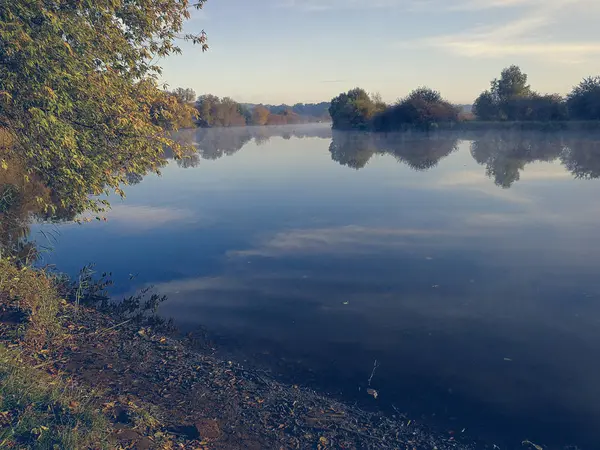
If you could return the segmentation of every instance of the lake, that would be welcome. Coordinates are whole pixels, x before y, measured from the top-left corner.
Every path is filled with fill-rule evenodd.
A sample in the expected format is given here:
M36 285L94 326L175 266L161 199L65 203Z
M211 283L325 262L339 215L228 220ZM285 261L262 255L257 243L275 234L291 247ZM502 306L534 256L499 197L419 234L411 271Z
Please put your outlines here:
M505 449L520 448L524 439L556 450L572 443L584 448L600 448L600 238L600 135L501 133L413 135L376 135L332 132L326 124L279 127L184 131L180 138L195 145L199 153L178 162L171 160L160 176L149 176L126 189L126 200L115 199L104 223L33 226L31 235L53 251L44 254L44 260L73 275L86 263L94 263L98 271L112 271L116 298L149 285L170 298L160 311L186 332L202 326L223 354L269 369L284 380L307 385L369 408L405 412L412 418L457 435L463 432ZM366 393L368 387L379 391L377 400Z

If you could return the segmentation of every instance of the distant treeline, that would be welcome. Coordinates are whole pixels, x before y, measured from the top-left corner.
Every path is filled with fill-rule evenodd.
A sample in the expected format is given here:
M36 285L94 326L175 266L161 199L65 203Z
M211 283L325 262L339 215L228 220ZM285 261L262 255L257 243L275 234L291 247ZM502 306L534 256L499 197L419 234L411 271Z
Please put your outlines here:
M298 103L292 106L284 104L277 105L259 104L252 104L246 103L241 105L250 110L260 106L268 109L270 113L279 115L283 114L287 111L290 111L300 116L308 118L312 118L316 121L330 121L331 119L329 113L330 102L320 102L322 103L310 104Z
M273 138L279 137L287 140L293 138L313 138L325 139L330 143L329 150L332 160L344 166L357 170L364 169L374 157L385 155L393 157L397 162L417 171L427 171L437 166L439 162L457 150L460 142L470 142L470 154L477 163L485 168L485 172L499 187L509 188L518 181L526 165L536 162L559 162L577 179L600 179L600 133L588 134L584 139L578 132L542 133L535 131L467 131L423 134L418 132L396 133L373 133L337 131L325 126L273 127L247 127L224 130L210 129L185 130L176 134L176 138L186 149L195 150L177 159L177 164L184 168L196 167L204 160L214 160L235 154L247 144L263 145ZM164 155L170 160L176 157L168 148ZM128 177L131 184L142 180Z
M318 104L297 104L292 106L282 105L242 104L228 97L221 98L208 94L197 97L192 89L178 88L169 93L182 103L195 104L196 116L183 126L188 126L193 123L200 127L208 128L217 127L236 127L252 125L279 125L331 121L328 111L330 104L326 102Z
M492 122L533 122L541 123L575 121L600 121L600 77L586 78L565 97L557 94L541 94L533 90L527 83L527 75L517 66L510 66L502 71L500 78L492 80L490 89L482 93L475 101L471 112L466 112L464 107L452 104L443 98L439 92L426 87L418 88L402 99L391 105L384 104L378 95L369 95L364 89L356 88L333 98L329 110L335 129L354 129L385 132L412 129L430 130L435 128L451 126L469 121Z

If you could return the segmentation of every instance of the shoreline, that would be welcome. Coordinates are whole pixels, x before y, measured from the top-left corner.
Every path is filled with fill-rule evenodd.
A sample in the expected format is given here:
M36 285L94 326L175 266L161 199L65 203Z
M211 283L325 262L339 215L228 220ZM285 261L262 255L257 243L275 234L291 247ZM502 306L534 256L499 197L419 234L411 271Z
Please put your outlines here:
M483 449L492 447L469 440L467 436L442 435L401 414L390 417L380 413L367 412L304 387L279 382L266 372L221 359L186 343L185 339L170 337L163 325L110 315L93 308L73 304L58 296L51 278L43 272L27 268L18 270L7 267L4 261L0 294L0 351L18 370L26 372L35 389L46 390L45 383L60 386L61 392L76 392L80 400L58 398L55 402L77 411L85 405L82 416L96 416L95 423L106 423L95 437L98 444L60 448L109 448L264 449L268 448L421 449ZM0 424L0 442L10 448L38 448L35 444L42 435L49 439L66 431L50 417L34 428L41 431L38 436L27 433L7 438L7 430L17 430L26 409L12 408ZM43 282L48 295L46 305L34 304L23 296L37 294L33 291L21 292L33 279ZM39 323L40 307L53 306L43 323ZM6 374L0 374L0 385L5 391ZM22 394L9 392L6 398ZM49 333L50 323L57 326ZM55 408L54 403L43 407ZM12 278L12 285L5 284Z
M552 132L566 131L573 132L592 132L600 130L600 121L555 121L547 122L525 121L494 121L492 122L471 120L459 122L442 122L430 124L429 128L425 129L412 125L407 125L396 130L376 130L369 128L364 129L356 128L331 128L335 132L357 132L377 134L382 134L405 133L414 132L422 134L433 133L440 131L471 132L517 131L529 131Z

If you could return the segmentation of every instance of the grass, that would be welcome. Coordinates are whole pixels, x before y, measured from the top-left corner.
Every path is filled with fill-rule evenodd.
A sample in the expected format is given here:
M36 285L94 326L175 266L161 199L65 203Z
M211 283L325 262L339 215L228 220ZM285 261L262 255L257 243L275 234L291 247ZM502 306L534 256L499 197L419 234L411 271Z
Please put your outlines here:
M36 364L35 355L48 347L57 348L66 336L60 309L66 302L59 297L52 278L44 272L25 267L19 267L4 258L0 263L0 312L18 318L19 325L12 335L2 334L3 341L0 345L0 448L37 449L89 449L112 448L108 441L110 427L104 415L94 406L95 402L93 393L75 389L71 383L59 375L52 375Z
M50 375L32 367L23 361L19 352L0 344L0 448L37 449L95 449L112 448L109 439L109 426L107 420L101 412L94 408L94 401L59 377Z
M23 324L20 329L23 338L32 346L41 347L49 343L55 344L65 333L59 315L61 304L66 303L59 296L51 278L45 272L27 267L19 267L6 259L1 259L0 264L0 298L3 307L24 317Z
M65 349L79 348L81 337L73 330L85 328L91 323L84 320L87 314L102 314L79 303L81 299L100 308L106 282L92 279L92 271L87 269L75 284L56 274L18 264L16 260L0 259L0 449L109 449L126 448L116 442L113 411L116 405L126 405L130 415L129 427L144 435L151 435L160 448L172 448L172 438L157 431L161 429L156 406L125 396L115 397L80 384L76 384L52 367L64 356ZM127 322L135 320L137 308L143 313L162 298L153 296L143 304L144 295L139 295L125 301L131 316ZM89 328L89 335L93 340L98 330Z

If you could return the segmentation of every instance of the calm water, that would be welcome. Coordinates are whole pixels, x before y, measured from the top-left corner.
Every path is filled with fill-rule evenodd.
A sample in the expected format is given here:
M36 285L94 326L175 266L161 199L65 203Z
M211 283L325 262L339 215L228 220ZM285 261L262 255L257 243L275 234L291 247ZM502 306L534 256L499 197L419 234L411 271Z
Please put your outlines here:
M469 136L425 138L334 133L322 125L278 128L187 132L181 138L196 143L198 155L179 163L172 161L160 177L150 176L128 189L126 201L114 200L107 223L60 226L47 261L72 274L89 261L115 275L117 295L151 284L170 299L162 310L187 331L204 325L224 351L269 367L286 379L304 383L370 407L393 411L394 407L437 427L481 437L503 449L520 448L524 438L556 449L572 443L584 448L600 448L600 230L600 180L600 136L493 133ZM365 393L375 360L379 363L371 382L381 395L376 401Z

